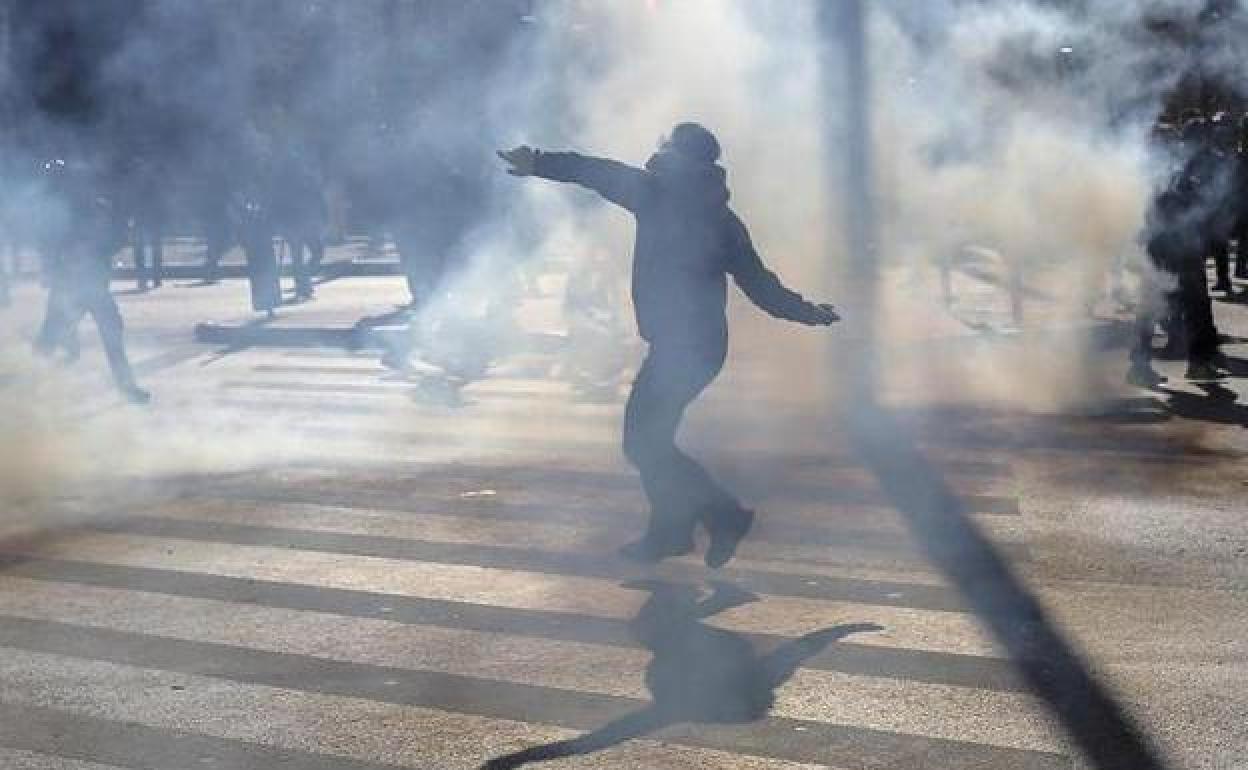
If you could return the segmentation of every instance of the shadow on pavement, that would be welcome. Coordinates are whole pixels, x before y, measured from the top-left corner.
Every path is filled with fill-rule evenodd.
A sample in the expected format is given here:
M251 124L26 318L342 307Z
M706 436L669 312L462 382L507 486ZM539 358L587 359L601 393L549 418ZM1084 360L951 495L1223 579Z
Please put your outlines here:
M1168 396L1167 408L1171 414L1187 419L1226 425L1238 425L1248 427L1248 406L1238 402L1238 393L1220 384L1203 384L1197 386L1204 392L1204 396L1182 391L1166 391Z
M754 594L727 583L715 582L712 594L701 600L696 585L656 580L625 582L625 587L650 592L650 596L630 625L630 632L654 655L644 676L654 702L577 738L537 746L485 762L481 770L497 770L591 753L681 723L741 724L764 719L774 704L776 689L790 678L803 662L850 634L884 630L875 624L850 624L823 629L785 643L766 655L759 655L743 635L703 624L705 618L759 599Z
M962 501L913 443L908 431L892 414L866 399L855 406L850 418L852 442L864 465L874 474L894 506L906 519L930 561L948 576L971 608L1004 648L1033 692L1046 702L1076 744L1099 770L1159 770L1164 766L1147 738L1085 663L1035 597L971 519Z

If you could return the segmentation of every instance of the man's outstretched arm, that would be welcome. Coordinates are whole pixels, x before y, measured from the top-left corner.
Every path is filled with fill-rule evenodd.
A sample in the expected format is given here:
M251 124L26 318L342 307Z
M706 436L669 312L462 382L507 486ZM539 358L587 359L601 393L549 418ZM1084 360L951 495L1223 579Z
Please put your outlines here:
M631 211L636 212L645 182L646 172L618 161L583 155L572 152L544 152L524 146L498 152L499 156L510 165L508 173L517 176L535 176L556 181L577 183L596 192L607 200Z
M744 225L735 214L728 212L730 262L729 271L740 288L755 305L774 317L810 325L829 325L841 319L831 304L812 303L784 285L774 273L767 269L754 248L747 230Z

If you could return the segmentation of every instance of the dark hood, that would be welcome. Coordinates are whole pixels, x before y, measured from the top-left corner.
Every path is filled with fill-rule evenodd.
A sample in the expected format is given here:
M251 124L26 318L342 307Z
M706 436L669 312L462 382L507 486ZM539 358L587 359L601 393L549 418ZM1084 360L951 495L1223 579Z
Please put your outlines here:
M731 196L726 184L726 172L721 166L693 159L674 151L659 151L646 162L646 169L653 174L665 191L686 203L699 207L712 208L725 205Z

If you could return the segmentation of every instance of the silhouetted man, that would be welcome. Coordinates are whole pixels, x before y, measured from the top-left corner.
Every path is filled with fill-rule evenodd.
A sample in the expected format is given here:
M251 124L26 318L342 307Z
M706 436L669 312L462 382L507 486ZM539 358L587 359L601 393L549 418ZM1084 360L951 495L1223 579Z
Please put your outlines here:
M752 524L754 515L714 482L705 469L675 446L675 435L685 409L720 372L727 353L726 278L729 274L754 303L775 317L811 325L828 325L840 319L830 305L812 304L782 285L756 254L746 228L728 206L729 197L717 139L699 124L678 124L643 169L612 160L567 153L546 153L522 146L498 154L510 164L509 173L580 184L633 213L637 221L632 292L639 332L650 346L627 403L623 439L624 454L638 470L652 510L644 537L621 550L626 557L649 563L692 551L694 526L701 520L712 538L705 562L715 568L727 562Z
M1182 337L1186 348L1188 363L1186 379L1197 382L1216 381L1225 375L1215 366L1219 355L1219 335L1214 320L1207 279L1205 254L1209 239L1211 211L1216 213L1216 205L1210 203L1197 167L1190 163L1157 197L1150 211L1146 249L1153 267L1163 275L1170 274L1175 285L1166 292L1165 300L1171 320L1167 327L1169 336L1168 346L1178 349L1174 337ZM1162 304L1160 298L1148 297L1151 278L1146 283L1136 321L1136 339L1131 352L1132 365L1127 376L1128 382L1144 387L1154 387L1166 379L1151 369L1153 329Z
M131 239L137 288L141 291L162 286L164 269L163 237L166 226L166 214L168 190L160 168L153 157L141 156L135 159L127 179L127 213L132 219Z
M112 258L125 242L125 224L112 199L88 172L72 168L60 159L47 163L51 191L63 207L63 218L45 240L48 250L45 256L52 266L46 315L35 344L39 353L50 354L60 347L71 360L78 356L77 325L89 313L95 321L115 384L124 398L135 403L147 403L151 396L137 385L124 346L124 322L110 290Z
M297 300L308 300L314 295L312 280L321 267L324 255L324 234L328 213L325 205L320 176L313 168L307 155L291 148L281 151L271 182L273 193L269 196L274 226L288 246Z
M275 226L272 214L272 202L275 191L273 185L273 160L268 148L258 142L245 156L251 165L242 173L231 199L234 219L237 223L238 240L243 249L253 311L265 313L271 319L275 310L282 302L279 265L273 242Z

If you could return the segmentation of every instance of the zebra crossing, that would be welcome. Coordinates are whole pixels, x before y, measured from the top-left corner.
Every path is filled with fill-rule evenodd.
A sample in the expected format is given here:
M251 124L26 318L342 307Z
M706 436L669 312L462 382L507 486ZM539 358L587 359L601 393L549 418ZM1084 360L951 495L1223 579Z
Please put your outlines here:
M113 510L50 536L0 542L0 766L22 768L474 768L492 757L571 738L647 708L654 696L646 673L657 652L636 630L660 586L690 587L702 597L727 585L742 600L696 625L711 638L766 654L818 637L776 689L766 717L732 724L675 722L596 752L562 759L553 768L982 768L1027 770L1071 767L1063 737L956 591L933 569L872 480L839 448L806 446L798 435L783 456L749 431L730 447L709 447L709 466L762 512L757 530L730 565L712 575L692 556L645 570L616 557L614 549L642 526L642 497L614 447L621 404L579 404L541 362L467 387L460 407L422 401L418 388L360 357L312 351L255 353L216 386L213 408L275 419L299 449L264 467L171 479L172 495ZM990 531L1002 521L1001 552L1026 562L1026 542L1010 542L1008 524L1020 517L1010 465L980 453L935 457L976 519Z

